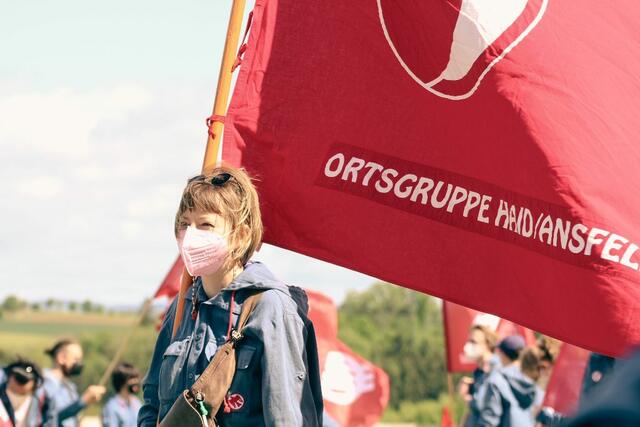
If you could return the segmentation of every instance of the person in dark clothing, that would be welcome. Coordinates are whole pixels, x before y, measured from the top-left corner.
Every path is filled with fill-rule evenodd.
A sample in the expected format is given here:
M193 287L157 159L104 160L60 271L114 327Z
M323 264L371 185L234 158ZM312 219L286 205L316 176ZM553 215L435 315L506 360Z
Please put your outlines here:
M52 402L47 398L42 387L43 378L40 368L31 361L20 359L4 368L5 380L0 386L0 425L10 425L16 427L55 427L57 423L55 417L55 413Z
M571 422L566 427L635 427L640 426L640 350L636 350L634 354L627 360L616 362L616 369L606 380L602 381L600 386L587 396L581 404L580 410Z
M536 387L533 381L522 373L517 363L519 356L525 345L524 339L520 336L516 335L504 338L499 344L496 351L501 361L502 367L495 369L485 381L478 392L477 402L479 417L476 425L480 427L530 427L534 426L532 407L536 397Z
M472 377L463 377L460 382L458 391L460 395L469 405L469 414L464 424L465 427L473 427L477 425L478 416L477 405L475 400L484 380L488 377L490 373L499 363L494 352L498 339L496 333L488 327L483 325L474 325L470 328L468 339L463 349L464 354L467 359L476 363L477 367L473 372Z
M614 368L616 364L616 359L611 357L596 353L591 353L584 373L579 406L595 391L597 391L604 382L605 378L609 377L614 372ZM569 418L567 414L560 413L549 407L542 407L535 420L547 427L556 427L565 425Z
M599 387L603 380L613 372L616 360L617 359L597 353L591 353L589 359L585 372L580 399L581 402L585 400L591 393Z

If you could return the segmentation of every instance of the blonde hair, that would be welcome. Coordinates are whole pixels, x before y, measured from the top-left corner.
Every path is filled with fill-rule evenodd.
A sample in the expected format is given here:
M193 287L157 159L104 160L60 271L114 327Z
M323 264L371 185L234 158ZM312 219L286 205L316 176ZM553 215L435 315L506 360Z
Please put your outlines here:
M495 331L484 325L473 325L470 329L471 332L477 330L483 333L486 345L489 350L493 352L497 346L498 340L498 336Z
M524 349L520 356L521 372L535 381L537 381L540 375L540 363L545 358L545 354L539 347L535 346L531 346Z
M231 226L230 240L233 241L241 237L240 230L244 224L249 231L244 243L237 247L232 249L230 256L231 260L240 262L243 266L247 263L261 243L263 231L258 195L251 179L245 170L223 165L207 171L203 174L190 179L183 192L177 213L175 217L174 230L176 236L178 236L182 219L187 212L198 210L203 212L221 215ZM221 182L220 184L212 183L212 180Z

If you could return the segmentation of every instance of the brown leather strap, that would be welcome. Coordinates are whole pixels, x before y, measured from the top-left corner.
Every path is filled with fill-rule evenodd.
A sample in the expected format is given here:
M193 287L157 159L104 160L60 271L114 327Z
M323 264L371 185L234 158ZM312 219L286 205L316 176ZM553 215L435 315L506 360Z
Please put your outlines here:
M194 395L199 392L203 392L205 402L217 411L222 401L222 398L216 398L208 393L204 392L208 384L215 381L221 384L224 389L220 396L224 396L231 384L235 370L235 349L230 337L227 337L227 342L220 347L209 364L193 385L191 389ZM250 296L244 301L239 319L235 329L241 333L253 311L261 298L262 292L260 292ZM233 358L230 365L226 358ZM223 368L228 366L227 371Z
M219 367L226 363L225 358L236 355L231 343L228 342L220 347L207 367L192 386L191 389L195 396L198 392L204 392L208 384L216 378L213 377L230 376L229 381L229 386L234 373L223 372ZM211 396L205 396L205 401L212 407L212 403L210 400ZM227 380L223 378L223 383Z
M259 300L261 298L262 292L258 292L250 296L244 301L239 319L237 325L235 329L241 332L247 322L250 315L253 311Z

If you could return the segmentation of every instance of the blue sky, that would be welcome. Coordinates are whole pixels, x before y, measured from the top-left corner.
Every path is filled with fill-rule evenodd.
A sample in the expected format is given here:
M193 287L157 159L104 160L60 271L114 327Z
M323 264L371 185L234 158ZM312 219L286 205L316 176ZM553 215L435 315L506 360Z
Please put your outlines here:
M0 218L4 225L0 232L0 269L3 274L0 297L12 293L33 301L51 297L76 300L88 298L109 305L136 304L152 294L175 258L176 246L172 233L172 221L185 178L197 173L202 161L206 134L204 118L210 114L231 1L129 1L91 2L71 0L45 1L0 0L0 185L3 200ZM375 280L370 277L266 245L258 256L286 281L320 290L340 301L348 290L362 290Z

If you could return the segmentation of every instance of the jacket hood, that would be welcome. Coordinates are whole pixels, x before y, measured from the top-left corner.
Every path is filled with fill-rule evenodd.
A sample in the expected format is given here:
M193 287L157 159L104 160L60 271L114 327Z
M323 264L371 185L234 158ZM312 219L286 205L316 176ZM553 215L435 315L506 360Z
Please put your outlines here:
M517 366L512 365L501 369L501 373L505 379L518 403L522 409L528 409L533 403L536 396L536 386L534 382L523 374Z
M289 286L274 276L272 272L261 262L252 261L247 264L242 272L225 288L221 292L245 290L276 290L283 293L292 299L295 303L300 314L306 316L308 312L308 299L304 290L296 286ZM189 292L186 298L191 299ZM199 277L196 281L202 281Z
M273 274L265 265L260 262L249 262L245 267L242 273L237 276L230 285L223 289L223 291L231 291L245 289L266 290L275 289L290 295L289 290L287 285L283 283L280 279L276 278Z

